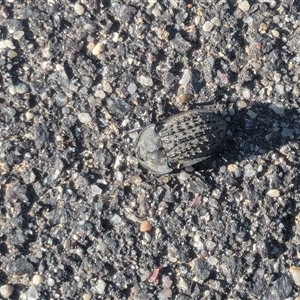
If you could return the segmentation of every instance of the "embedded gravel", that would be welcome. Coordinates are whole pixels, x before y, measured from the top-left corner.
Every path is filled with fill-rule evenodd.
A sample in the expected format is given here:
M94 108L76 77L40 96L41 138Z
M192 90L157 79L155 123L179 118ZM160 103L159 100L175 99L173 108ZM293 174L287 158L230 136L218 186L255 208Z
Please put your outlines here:
M0 296L4 299L130 299L135 300L160 299L248 299L279 300L300 298L300 216L299 212L300 190L300 40L299 1L230 1L137 0L23 1L3 0L0 6ZM211 101L222 113L228 124L227 135L223 145L207 160L179 172L162 176L155 175L139 165L134 151L139 129L179 112L197 107Z

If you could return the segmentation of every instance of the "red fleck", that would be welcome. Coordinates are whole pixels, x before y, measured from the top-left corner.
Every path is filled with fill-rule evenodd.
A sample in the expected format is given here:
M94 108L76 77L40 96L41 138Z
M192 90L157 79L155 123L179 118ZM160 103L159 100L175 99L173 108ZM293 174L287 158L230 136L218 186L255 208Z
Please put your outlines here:
M156 268L155 267L152 274L150 278L149 279L150 282L154 282L158 280L158 276L160 271L162 268L162 266L160 266Z

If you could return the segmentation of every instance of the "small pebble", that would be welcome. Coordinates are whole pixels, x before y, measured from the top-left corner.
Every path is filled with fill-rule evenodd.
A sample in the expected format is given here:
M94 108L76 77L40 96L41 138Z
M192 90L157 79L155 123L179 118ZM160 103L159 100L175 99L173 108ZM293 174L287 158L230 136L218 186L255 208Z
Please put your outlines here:
M210 21L216 26L221 26L221 22L219 18L215 17Z
M247 112L247 116L248 114L252 119L256 118L257 115L254 111L250 110Z
M245 99L250 100L251 96L249 89L245 88L245 90L244 88L242 94Z
M248 1L243 1L238 4L238 8L244 12L246 12L250 9L250 5Z
M286 128L283 129L281 135L282 133L282 137L291 137L294 133L294 129Z
M269 108L270 108L276 113L279 115L283 115L285 111L284 105L282 103L278 102L276 103L274 103L269 106Z
M94 49L95 45L93 42L89 42L87 45L87 49L90 51L92 51Z
M51 278L48 278L47 282L48 286L53 287L55 284L55 280L54 279L50 277Z
M166 300L172 298L172 290L169 288L164 288L164 289L160 291L157 295L158 300Z
M204 32L209 32L213 29L214 25L212 22L208 21L207 21L203 24L203 28L202 26Z
M26 121L30 121L31 120L34 118L34 114L29 111L28 110L25 114L25 117Z
M178 289L184 291L182 292L187 292L189 288L189 283L188 285L187 281L180 277L178 281L177 286Z
M153 81L150 77L142 75L138 77L137 80L139 83L145 86L153 86Z
M93 196L100 195L102 194L102 189L96 185L91 185L91 191Z
M150 243L152 238L151 239L151 235L149 233L145 232L143 238L143 239L146 243Z
M103 44L99 43L98 42L92 50L92 54L96 56L97 56L102 52L104 47L103 48Z
M275 72L273 78L276 83L278 83L281 79L281 74L277 72Z
M127 91L132 95L136 92L137 88L136 84L132 82L132 83L129 84L127 88Z
M280 36L280 35L279 31L278 31L274 29L274 30L271 31L272 35L277 38L281 37Z
M272 189L268 191L267 194L269 197L275 198L280 196L280 191L277 189Z
M83 14L85 10L83 6L78 3L77 2L74 6L74 12L75 10L76 14L81 15Z
M90 300L92 297L93 296L91 292L88 292L82 296L82 299L85 300Z
M16 40L20 40L24 35L24 31L15 31L13 34L13 38Z
M140 225L140 231L143 232L147 232L151 230L152 228L152 227L151 223L147 220L143 221L142 221Z
M207 248L207 250L212 250L217 246L215 242L208 240L208 242L207 240L205 244Z
M183 170L182 170L178 176L178 179L180 182L181 183L185 182L191 175L191 174Z
M212 256L210 256L207 260L207 262L211 265L216 266L218 263L218 259Z
M247 106L247 102L243 100L238 100L237 102L237 106L240 108L246 108Z
M294 282L297 286L300 286L300 267L291 266L289 270L292 275Z
M176 101L180 104L184 104L190 101L193 97L191 94L180 94L176 97Z
M268 26L264 23L262 22L259 27L260 32L264 33L268 30Z
M234 173L235 178L237 178L241 177L242 174L242 170L239 166Z
M92 120L91 116L87 113L79 113L78 116L78 118L80 122L85 124L86 123L90 123Z
M102 84L104 92L108 92L106 93L111 94L112 92L113 91L111 86L110 83L105 80L104 80Z
M10 94L23 94L27 92L28 92L29 88L27 84L23 83L20 83L14 86L14 90L9 91L12 93Z
M245 166L244 172L244 176L247 177L253 177L256 173L257 172L253 169L252 165L249 164Z
M58 94L58 93L54 95L55 102L57 106L62 107L66 105L68 101L68 99L65 95L61 94Z
M0 51L7 48L12 49L12 50L16 48L15 47L12 41L10 40L0 40Z
M106 285L107 285L105 281L101 279L99 279L96 286L95 287L97 292L101 295L103 295L105 291Z
M163 287L168 288L170 288L172 286L173 282L170 278L169 276L163 276L162 279L162 283Z
M283 95L284 93L284 86L280 84L276 84L275 86L275 90L279 93L277 94Z
M41 284L44 280L44 276L42 275L35 274L32 279L32 283L35 285L37 285Z
M96 98L100 98L101 100L105 98L106 96L105 92L103 90L99 89L97 89L94 95Z
M39 299L39 296L37 290L34 286L30 286L27 292L27 296L26 300L35 300Z
M4 285L0 287L0 294L3 299L7 299L12 295L14 290L13 286L9 285Z
M10 58L14 58L18 56L18 52L17 52L13 50L9 50L7 53L7 56Z
M185 69L183 73L182 77L179 82L180 85L186 86L191 82L192 78L192 71L189 69Z
M229 164L231 165L227 165L229 166L227 167L229 172L235 172L237 170L238 166L234 164Z

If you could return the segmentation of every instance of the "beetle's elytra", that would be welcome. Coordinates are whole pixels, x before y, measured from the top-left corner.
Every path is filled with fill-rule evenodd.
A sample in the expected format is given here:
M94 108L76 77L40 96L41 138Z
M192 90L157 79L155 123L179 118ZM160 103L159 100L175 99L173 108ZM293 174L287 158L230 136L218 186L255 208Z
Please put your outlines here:
M158 174L165 174L177 169L192 165L207 159L220 144L226 133L227 124L222 116L213 112L205 111L202 109L194 109L188 111L182 112L168 118L156 124L152 124L144 128L139 135L136 145L136 153L140 163L148 169Z

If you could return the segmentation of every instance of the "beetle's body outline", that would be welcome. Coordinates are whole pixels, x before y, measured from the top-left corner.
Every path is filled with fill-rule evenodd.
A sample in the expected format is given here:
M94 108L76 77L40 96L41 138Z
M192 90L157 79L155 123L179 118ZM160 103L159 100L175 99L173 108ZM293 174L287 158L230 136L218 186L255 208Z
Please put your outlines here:
M148 169L158 174L165 174L184 167L193 165L208 158L220 144L226 135L227 124L225 120L220 114L201 108L197 108L176 114L167 118L156 124L151 124L147 126L141 131L136 144L136 152L139 162Z

